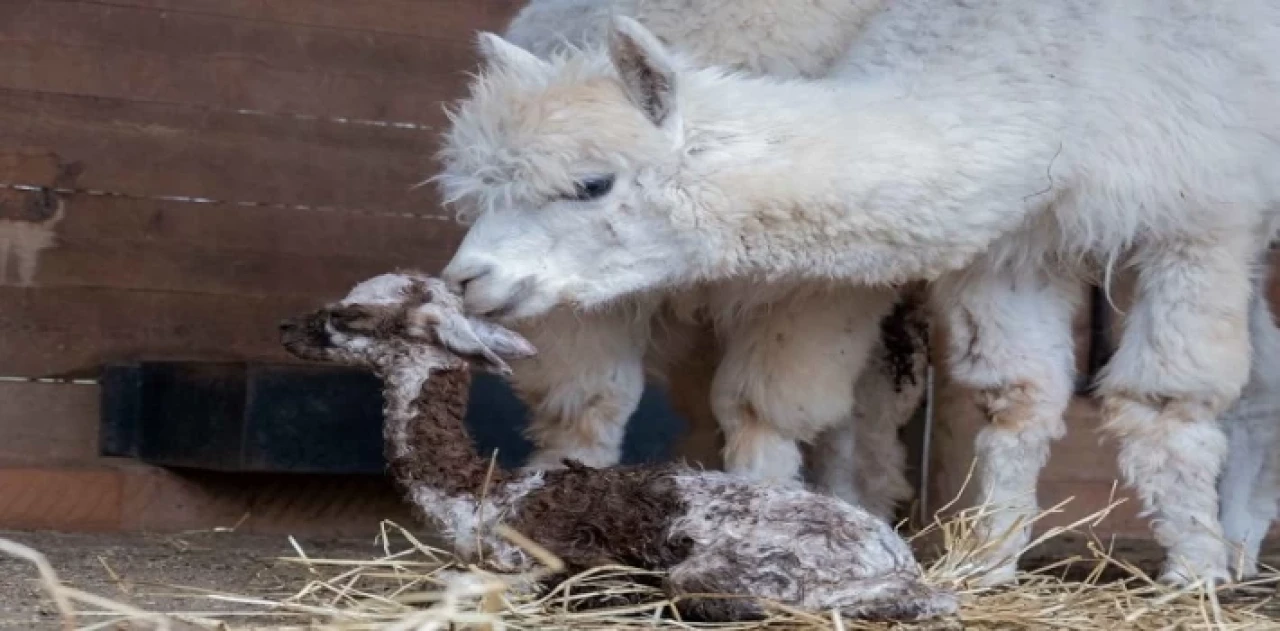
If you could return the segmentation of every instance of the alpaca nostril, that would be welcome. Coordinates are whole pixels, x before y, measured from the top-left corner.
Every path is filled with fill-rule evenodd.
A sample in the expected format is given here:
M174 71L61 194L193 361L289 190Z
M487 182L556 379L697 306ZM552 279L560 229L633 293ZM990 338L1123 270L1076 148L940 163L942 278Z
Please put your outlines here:
M296 322L292 320L283 320L279 322L278 327L280 332L285 333L296 330L298 328Z

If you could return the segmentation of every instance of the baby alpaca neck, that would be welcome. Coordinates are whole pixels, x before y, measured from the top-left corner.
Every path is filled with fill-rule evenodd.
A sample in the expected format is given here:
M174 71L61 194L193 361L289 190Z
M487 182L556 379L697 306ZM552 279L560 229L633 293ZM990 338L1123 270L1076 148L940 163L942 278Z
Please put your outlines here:
M427 370L410 365L384 374L384 430L387 458L392 475L411 489L429 487L448 497L479 496L486 483L495 486L507 480L508 474L499 468L490 471L490 461L478 454L464 423L471 377L468 367Z

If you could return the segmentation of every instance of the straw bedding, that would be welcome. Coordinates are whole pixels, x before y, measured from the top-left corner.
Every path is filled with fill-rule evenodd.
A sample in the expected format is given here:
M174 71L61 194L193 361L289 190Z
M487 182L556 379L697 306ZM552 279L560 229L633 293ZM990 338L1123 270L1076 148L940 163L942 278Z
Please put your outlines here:
M1269 568L1259 579L1213 590L1198 586L1178 591L1158 584L1139 568L1113 555L1099 539L1090 537L1089 553L1049 563L1022 573L1017 586L990 590L968 585L974 574L975 520L988 506L948 513L910 536L931 583L954 586L963 596L959 616L915 624L883 625L843 619L834 611L818 616L771 605L768 620L749 624L698 625L679 620L649 574L619 567L600 567L574 577L549 593L537 594L524 587L546 573L557 570L559 561L516 532L505 534L539 558L545 567L529 577L499 577L455 564L447 552L427 546L408 529L386 521L378 538L379 555L366 559L327 559L310 557L300 546L289 562L307 565L313 578L285 598L248 594L192 593L190 611L200 611L202 598L236 604L234 614L211 619L178 611L146 611L59 584L55 569L36 551L0 538L0 551L32 561L62 615L64 629L260 629L270 631L310 629L402 631L437 629L737 629L758 628L811 630L828 629L1280 629L1279 572ZM1073 533L1088 536L1116 503L1068 527L1048 529L1031 546ZM1060 504L1040 516L1061 510Z

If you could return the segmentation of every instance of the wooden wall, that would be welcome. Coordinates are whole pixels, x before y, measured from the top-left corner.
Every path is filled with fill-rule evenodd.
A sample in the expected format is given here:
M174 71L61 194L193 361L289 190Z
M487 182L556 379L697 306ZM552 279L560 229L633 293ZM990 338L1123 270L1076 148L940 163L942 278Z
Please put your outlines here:
M215 514L233 521L254 505L258 521L289 502L305 504L318 487L256 491L96 458L97 392L91 379L104 361L132 358L292 361L279 349L275 324L281 317L340 295L354 282L401 265L438 270L460 235L427 187L413 188L433 172L434 139L443 120L441 103L460 95L473 60L475 30L501 28L520 2L511 0L22 0L0 3L0 378L0 518L0 526L93 528L193 526ZM310 508L334 524L366 507L364 483L334 482L361 488ZM89 377L86 383L29 381L49 377Z

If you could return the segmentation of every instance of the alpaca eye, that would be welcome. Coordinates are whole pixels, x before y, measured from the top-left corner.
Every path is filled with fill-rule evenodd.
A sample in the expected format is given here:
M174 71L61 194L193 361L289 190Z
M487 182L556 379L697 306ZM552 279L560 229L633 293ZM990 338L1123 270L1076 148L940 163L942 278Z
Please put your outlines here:
M613 175L605 175L601 176L594 176L582 179L575 183L575 190L568 198L577 201L586 201L598 199L606 195L611 191L615 179Z

